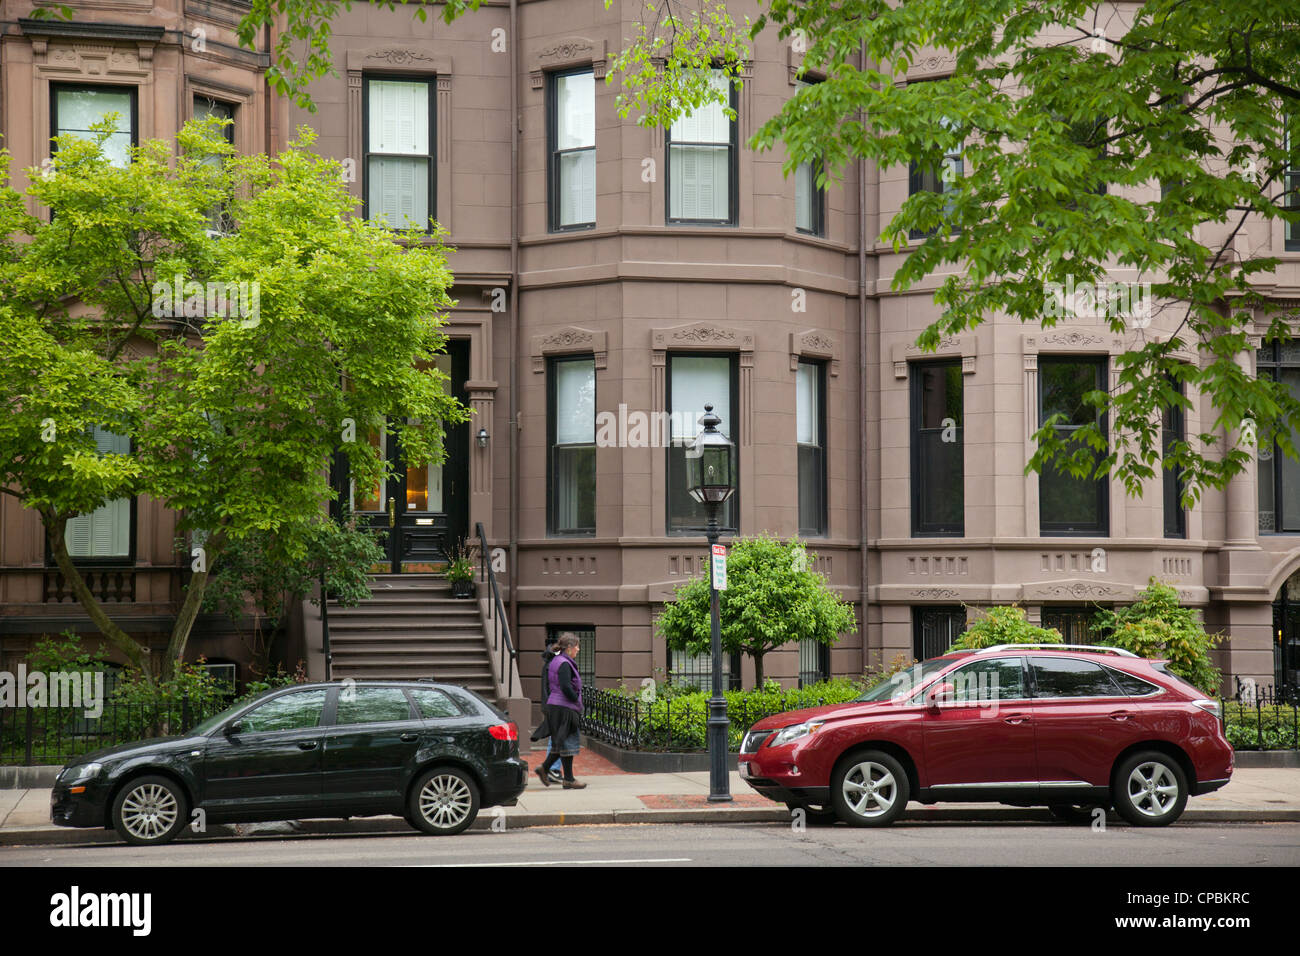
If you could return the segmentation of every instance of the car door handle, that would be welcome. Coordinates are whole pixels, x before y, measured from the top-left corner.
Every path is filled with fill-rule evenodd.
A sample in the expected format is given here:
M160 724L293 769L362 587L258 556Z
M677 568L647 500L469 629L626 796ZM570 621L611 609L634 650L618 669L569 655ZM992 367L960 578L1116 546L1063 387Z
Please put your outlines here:
M1030 715L1024 714L1012 714L1003 719L1006 723L1015 725L1026 722L1030 720Z
M305 751L317 749L319 741L313 740L308 741L298 741L298 748Z
M410 742L414 741L418 739L418 734L414 733L402 733L400 736L400 740L406 742Z
M1125 711L1116 711L1109 714L1110 719L1122 722L1128 720L1132 717L1132 713Z

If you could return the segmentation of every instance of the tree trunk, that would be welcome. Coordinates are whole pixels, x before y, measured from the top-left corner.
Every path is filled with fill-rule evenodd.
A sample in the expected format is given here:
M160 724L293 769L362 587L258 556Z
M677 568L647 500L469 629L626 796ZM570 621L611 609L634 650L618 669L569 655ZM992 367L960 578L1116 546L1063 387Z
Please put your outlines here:
M755 681L756 679L755 689L762 691L764 683L763 656L765 655L761 652L757 652L752 655L755 663Z
M177 664L183 660L189 636L202 605L202 601L209 575L225 539L224 531L219 530L207 536L203 545L206 557L205 570L193 574L180 610L178 614L162 665L161 679L165 681L174 676Z
M154 683L154 677L149 662L149 649L128 635L110 619L102 606L92 594L68 553L66 543L67 516L58 516L42 510L41 516L56 563L65 580L69 583L78 601L104 637L116 648L142 673L147 684L152 687Z

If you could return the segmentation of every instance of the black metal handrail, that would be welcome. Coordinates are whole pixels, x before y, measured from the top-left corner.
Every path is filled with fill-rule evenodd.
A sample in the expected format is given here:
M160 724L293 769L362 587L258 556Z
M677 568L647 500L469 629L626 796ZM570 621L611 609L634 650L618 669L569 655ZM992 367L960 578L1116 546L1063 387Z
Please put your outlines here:
M482 522L476 522L475 532L479 540L480 556L480 581L486 584L490 590L488 605L488 620L492 627L493 641L491 650L499 655L500 672L507 685L507 697L514 697L514 681L517 670L518 655L513 645L499 585L489 559L489 552L485 530Z

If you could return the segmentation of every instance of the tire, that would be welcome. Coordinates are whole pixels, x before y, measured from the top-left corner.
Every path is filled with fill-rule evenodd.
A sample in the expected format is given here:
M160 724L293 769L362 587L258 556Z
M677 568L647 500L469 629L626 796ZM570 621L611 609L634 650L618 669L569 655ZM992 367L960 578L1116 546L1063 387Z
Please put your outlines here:
M1186 776L1176 760L1161 752L1149 751L1135 754L1123 761L1116 770L1112 788L1114 807L1121 817L1134 826L1153 827L1170 825L1181 816L1189 795L1189 788Z
M150 846L166 844L175 838L188 823L188 802L182 788L168 777L149 775L130 780L119 792L112 803L111 818L114 829L126 843L138 846Z
M814 806L800 803L787 802L786 807L793 813L797 810L802 810L804 814L804 820L807 826L831 826L839 819L835 810L831 807Z
M1053 817L1062 822L1079 825L1087 825L1093 822L1095 810L1099 808L1106 810L1110 808L1097 804L1052 804L1047 806Z
M479 790L474 780L464 771L450 767L438 767L426 771L417 778L409 797L407 819L415 828L427 834L444 836L458 834L473 824L479 810Z
M909 784L907 776L901 765L891 755L878 751L860 751L840 760L832 776L831 797L833 807L839 819L852 826L867 827L885 826L894 822L904 812L909 796Z

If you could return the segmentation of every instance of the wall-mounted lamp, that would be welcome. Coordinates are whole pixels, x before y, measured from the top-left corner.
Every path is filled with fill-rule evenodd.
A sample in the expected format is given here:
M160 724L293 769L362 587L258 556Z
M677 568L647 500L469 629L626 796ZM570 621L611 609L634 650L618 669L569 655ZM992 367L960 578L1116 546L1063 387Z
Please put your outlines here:
M481 427L477 434L477 440L479 448L485 448L488 446L489 434L486 429Z

